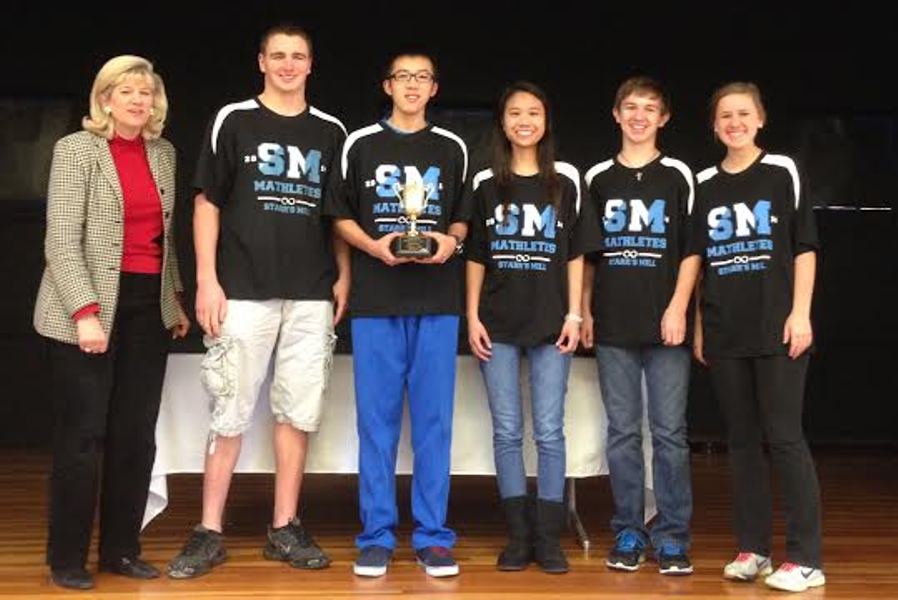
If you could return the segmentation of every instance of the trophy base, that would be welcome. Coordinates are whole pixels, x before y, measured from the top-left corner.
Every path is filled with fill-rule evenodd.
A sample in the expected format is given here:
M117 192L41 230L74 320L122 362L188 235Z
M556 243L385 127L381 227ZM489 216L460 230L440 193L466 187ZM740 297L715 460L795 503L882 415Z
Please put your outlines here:
M429 258L435 253L434 244L434 240L429 237L421 235L413 236L403 235L393 239L391 243L391 252L398 258Z

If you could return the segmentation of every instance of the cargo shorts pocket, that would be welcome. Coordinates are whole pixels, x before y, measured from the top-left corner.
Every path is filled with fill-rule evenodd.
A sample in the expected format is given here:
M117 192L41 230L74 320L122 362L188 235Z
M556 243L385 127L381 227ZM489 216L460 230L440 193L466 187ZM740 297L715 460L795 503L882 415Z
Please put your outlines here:
M213 406L217 405L222 401L233 400L237 394L237 373L236 344L234 338L227 336L221 336L217 338L204 337L204 344L207 350L201 362L201 383L213 400Z

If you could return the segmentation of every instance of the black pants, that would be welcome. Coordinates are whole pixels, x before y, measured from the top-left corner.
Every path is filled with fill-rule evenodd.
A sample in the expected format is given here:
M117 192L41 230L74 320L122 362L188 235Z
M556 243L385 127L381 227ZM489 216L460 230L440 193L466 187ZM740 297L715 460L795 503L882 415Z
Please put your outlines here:
M155 453L155 426L158 413L169 342L169 336L162 323L159 301L160 279L159 275L122 274L118 308L108 350L105 354L85 354L75 345L49 340L48 345L50 391L53 397L55 415L47 561L55 569L85 566L87 558L96 505L101 453L103 458L100 498L100 559L111 561L123 556L133 558L140 554L139 535Z
M772 501L762 448L762 436L766 436L773 464L781 480L786 522L786 557L788 561L811 567L821 567L821 523L819 490L815 467L802 431L802 411L808 355L795 360L782 356L724 359L718 358L709 360L711 380L715 393L722 406L728 430L728 448L732 474L736 535L740 550L770 556L772 532Z

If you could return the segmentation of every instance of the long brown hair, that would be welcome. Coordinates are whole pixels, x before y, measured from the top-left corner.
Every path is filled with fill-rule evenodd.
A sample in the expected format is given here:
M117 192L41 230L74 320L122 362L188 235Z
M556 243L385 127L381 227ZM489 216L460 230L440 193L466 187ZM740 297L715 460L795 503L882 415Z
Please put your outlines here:
M496 110L491 147L492 160L491 165L495 182L502 201L504 219L510 203L510 188L513 176L512 167L512 151L511 144L504 132L503 121L506 105L513 94L520 92L531 94L539 100L543 106L545 115L545 132L537 145L538 179L548 192L548 196L555 209L559 208L561 192L561 182L555 168L555 145L552 124L550 103L546 94L539 86L527 81L518 81L508 86L500 96Z

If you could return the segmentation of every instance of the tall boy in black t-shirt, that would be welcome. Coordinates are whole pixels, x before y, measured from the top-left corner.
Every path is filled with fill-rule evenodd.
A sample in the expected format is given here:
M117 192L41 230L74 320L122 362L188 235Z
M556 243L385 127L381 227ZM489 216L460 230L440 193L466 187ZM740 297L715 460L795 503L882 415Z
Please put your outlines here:
M467 232L468 206L462 199L467 167L467 149L459 136L426 122L426 105L438 88L434 61L425 54L415 53L394 56L382 84L393 103L390 118L351 133L344 147L341 166L342 186L328 198L326 213L336 218L337 229L351 246L354 280L351 294L353 357L359 443L359 496L363 532L355 539L360 552L353 571L362 576L382 576L386 571L396 544L395 466L404 394L408 394L414 456L412 491L412 511L415 523L412 540L419 562L430 576L457 575L459 569L450 552L456 534L445 526L450 478L450 451L458 328L461 300L459 260L455 257ZM389 249L394 238L407 228L397 195L401 186L416 182L428 190L429 202L417 225L434 242L435 254L427 259L398 258Z
M601 223L596 234L602 236L602 249L585 268L582 341L587 348L595 343L602 397L608 420L607 451L615 510L611 524L617 540L605 563L612 569L637 571L649 541L653 545L662 574L690 574L693 569L687 554L692 503L689 461L685 417L691 354L684 346L687 308L697 275L698 261L694 258L683 260L688 217L694 200L692 172L683 162L663 155L657 148L657 131L669 121L669 105L661 85L646 77L633 77L620 84L612 112L622 131L622 147L616 157L594 165L586 174L590 200ZM658 513L650 532L644 526L644 464L642 446L643 376L647 387L647 409L653 444L653 477Z
M226 559L222 538L222 516L232 474L239 455L242 435L250 426L256 400L271 363L275 366L269 394L275 421L273 437L276 462L274 511L264 556L299 568L316 569L328 566L329 559L314 542L296 516L307 446L307 433L318 428L335 338L333 331L346 306L349 284L348 247L331 233L331 221L322 217L322 205L331 173L336 172L345 131L339 120L306 104L305 82L311 70L311 41L305 31L289 25L273 27L263 35L258 61L264 77L264 91L256 98L226 106L217 112L208 130L195 179L194 237L197 260L197 319L206 334L207 353L203 361L202 382L212 398L211 439L205 463L202 520L167 571L172 578L198 577Z

